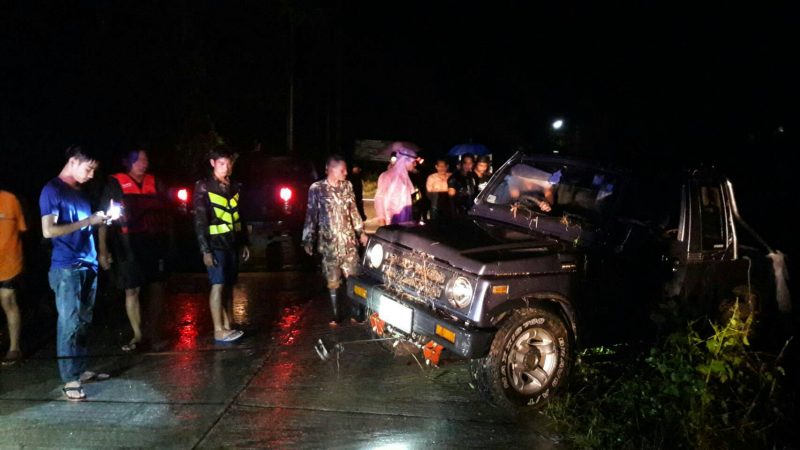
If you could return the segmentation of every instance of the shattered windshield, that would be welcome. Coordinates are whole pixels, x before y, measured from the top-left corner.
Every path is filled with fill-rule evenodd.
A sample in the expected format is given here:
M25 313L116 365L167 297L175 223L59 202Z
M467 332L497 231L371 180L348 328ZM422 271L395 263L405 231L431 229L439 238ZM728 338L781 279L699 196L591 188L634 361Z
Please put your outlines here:
M506 204L514 217L521 215L528 219L536 213L560 218L564 216L593 221L602 217L608 205L618 189L618 181L617 176L591 167L573 166L558 162L544 162L523 160L505 168L503 172L497 175L501 181L492 183L481 203L497 206Z

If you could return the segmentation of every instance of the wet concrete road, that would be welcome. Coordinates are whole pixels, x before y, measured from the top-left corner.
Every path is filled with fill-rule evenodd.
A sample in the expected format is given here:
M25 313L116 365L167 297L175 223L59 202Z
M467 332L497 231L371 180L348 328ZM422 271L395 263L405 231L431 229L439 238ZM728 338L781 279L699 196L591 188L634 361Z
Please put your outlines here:
M327 305L321 277L314 273L291 272L287 273L243 274L234 296L236 322L248 334L236 345L214 345L207 306L206 279L204 275L177 275L171 280L164 315L167 325L162 329L168 345L160 351L125 355L118 346L129 338L121 298L100 297L91 347L90 369L110 372L112 379L84 386L90 401L72 404L62 397L54 356L54 338L46 329L36 330L43 343L23 363L0 369L0 448L44 447L67 448L103 447L164 448L432 448L497 448L501 447L558 448L543 416L536 414L514 419L486 405L470 387L465 363L447 360L440 368L420 368L411 356L394 356L373 343L347 345L337 361L321 362L312 347L320 337L329 344L367 338L365 327L352 325L330 328L327 323Z

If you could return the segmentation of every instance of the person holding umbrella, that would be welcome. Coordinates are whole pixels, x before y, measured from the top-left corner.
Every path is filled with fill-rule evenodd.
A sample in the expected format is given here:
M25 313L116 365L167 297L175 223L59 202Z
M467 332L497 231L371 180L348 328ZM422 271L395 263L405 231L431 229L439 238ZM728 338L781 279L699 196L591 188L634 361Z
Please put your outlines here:
M447 155L460 157L459 171L455 172L448 181L448 192L453 201L454 209L456 214L466 215L466 214L472 206L479 191L478 185L473 172L476 167L476 157L490 154L489 149L484 145L477 143L472 143L471 139L469 143L459 144L451 148Z
M471 154L462 154L459 169L448 180L448 193L452 200L455 213L465 215L472 205L474 199L477 194L477 188L471 175L474 164L474 156Z
M473 170L470 175L477 189L476 194L481 192L487 185L492 176L490 169L491 159L487 156L484 155L479 157L476 162Z

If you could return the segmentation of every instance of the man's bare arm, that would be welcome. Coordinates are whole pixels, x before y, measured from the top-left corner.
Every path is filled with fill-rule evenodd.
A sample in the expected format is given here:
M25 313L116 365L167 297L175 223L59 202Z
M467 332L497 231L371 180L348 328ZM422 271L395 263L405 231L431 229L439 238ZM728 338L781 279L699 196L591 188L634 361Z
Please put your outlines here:
M54 238L66 235L74 232L86 226L95 226L103 224L108 219L106 216L98 214L94 214L80 221L61 225L56 224L56 215L46 215L41 218L42 224L42 233L45 238Z
M108 250L107 239L108 230L106 226L103 226L98 229L98 261L101 267L105 270L109 270L111 262L112 262L110 254Z

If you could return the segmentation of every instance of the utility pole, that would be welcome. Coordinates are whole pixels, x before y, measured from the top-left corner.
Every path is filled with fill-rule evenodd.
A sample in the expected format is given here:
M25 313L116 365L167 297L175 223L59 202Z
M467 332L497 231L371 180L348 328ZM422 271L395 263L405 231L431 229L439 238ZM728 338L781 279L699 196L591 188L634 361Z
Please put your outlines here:
M337 4L334 21L335 63L334 100L334 146L335 152L342 154L344 150L343 148L342 127L342 108L343 86L343 60L344 56L343 49L343 22L344 18L343 1L339 0Z
M294 88L295 80L294 39L294 17L289 13L289 59L288 63L289 81L288 100L287 123L287 134L286 141L288 154L294 153Z

